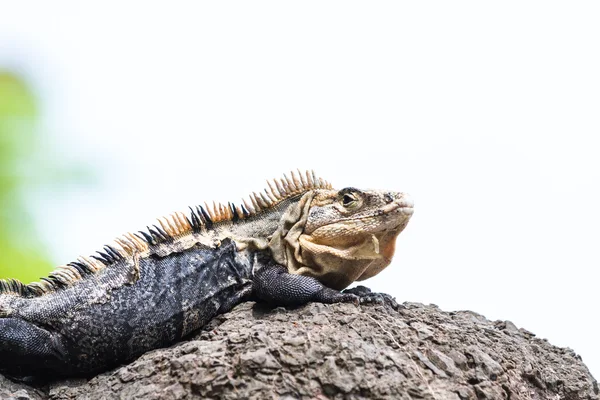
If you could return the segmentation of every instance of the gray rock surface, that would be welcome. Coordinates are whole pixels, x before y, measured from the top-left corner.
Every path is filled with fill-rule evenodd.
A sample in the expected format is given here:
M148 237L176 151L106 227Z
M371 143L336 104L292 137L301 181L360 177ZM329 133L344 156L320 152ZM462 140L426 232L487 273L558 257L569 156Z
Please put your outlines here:
M568 399L600 399L598 386L579 356L569 349L558 348L507 321L492 322L473 312L442 312L437 307L418 304L357 306L350 304L327 305L314 303L297 309L270 308L254 303L245 303L213 321L209 327L190 340L171 347L150 352L129 364L87 380L60 381L35 389L26 385L12 382L0 376L0 398L6 399L167 399L208 398L231 399L453 399Z

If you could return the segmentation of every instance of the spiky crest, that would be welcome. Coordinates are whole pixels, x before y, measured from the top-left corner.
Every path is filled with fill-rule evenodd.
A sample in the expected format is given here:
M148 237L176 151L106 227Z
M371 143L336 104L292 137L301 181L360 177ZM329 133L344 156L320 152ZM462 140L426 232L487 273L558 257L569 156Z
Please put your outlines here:
M205 206L190 207L190 217L178 211L166 217L158 218L158 224L147 228L147 232L127 233L115 239L113 244L104 246L103 250L89 257L80 257L75 261L58 267L46 277L37 282L25 284L15 279L0 279L0 294L11 294L24 297L36 297L65 288L86 277L94 274L108 266L131 259L136 256L150 254L153 246L174 241L186 235L213 229L215 224L226 222L238 222L252 217L274 207L285 200L315 189L332 189L331 184L315 175L314 171L307 171L303 174L299 169L297 174L291 170L291 178L284 174L283 178L268 181L264 192L253 192L249 197L249 202L244 198L240 207L230 203L225 204L213 202L212 207L204 202Z

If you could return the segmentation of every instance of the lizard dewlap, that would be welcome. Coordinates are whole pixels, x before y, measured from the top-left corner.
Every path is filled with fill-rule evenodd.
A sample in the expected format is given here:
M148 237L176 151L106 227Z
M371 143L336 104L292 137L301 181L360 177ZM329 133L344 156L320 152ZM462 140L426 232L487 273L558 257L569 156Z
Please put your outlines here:
M264 193L254 193L241 206L217 204L193 207L188 214L175 213L143 231L123 235L94 255L61 266L41 281L26 285L16 280L0 280L0 372L14 377L37 376L68 376L89 375L108 369L153 349L169 345L196 331L217 315L244 301L255 299L282 305L302 304L311 301L328 302L371 302L376 294L363 291L340 291L355 281L364 280L377 274L389 264L394 254L396 237L405 227L413 212L413 201L404 193L349 188L334 190L331 185L310 171L271 181Z

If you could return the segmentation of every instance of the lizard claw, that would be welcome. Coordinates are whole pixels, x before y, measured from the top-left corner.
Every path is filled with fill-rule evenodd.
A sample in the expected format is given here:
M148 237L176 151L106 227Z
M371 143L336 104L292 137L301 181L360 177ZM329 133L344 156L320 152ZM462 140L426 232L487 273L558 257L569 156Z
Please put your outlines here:
M372 295L363 297L360 298L360 303L363 304L370 304L383 305L385 302L383 298L384 297L379 296L378 293L373 293Z
M357 306L359 306L361 303L361 298L358 296L354 294L350 293L342 293L342 294L344 297L343 301L346 302L352 303Z
M343 293L346 294L352 294L358 297L360 305L361 304L387 305L396 310L401 307L396 301L394 297L384 293L377 293L373 292L368 288L364 286L358 286L353 288L344 290Z
M343 290L343 293L350 293L360 297L364 297L368 295L373 293L369 288L361 285L355 287Z

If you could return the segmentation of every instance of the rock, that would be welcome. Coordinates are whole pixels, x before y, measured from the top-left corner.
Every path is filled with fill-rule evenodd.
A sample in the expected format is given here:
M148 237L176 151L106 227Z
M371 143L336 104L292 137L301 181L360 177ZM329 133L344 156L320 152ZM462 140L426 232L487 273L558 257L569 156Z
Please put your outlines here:
M597 383L579 357L571 350L556 347L507 321L493 322L474 312L444 312L435 306L410 303L391 305L311 304L295 309L271 308L255 303L245 303L223 316L217 318L204 330L188 341L150 352L129 364L89 379L59 381L35 388L0 377L0 398L5 399L186 399L190 398L249 399L429 399L433 400L498 399L600 399Z
M1 375L0 376L0 399L17 400L35 400L44 399L48 397L42 390L35 389L26 385L18 383L13 382Z

